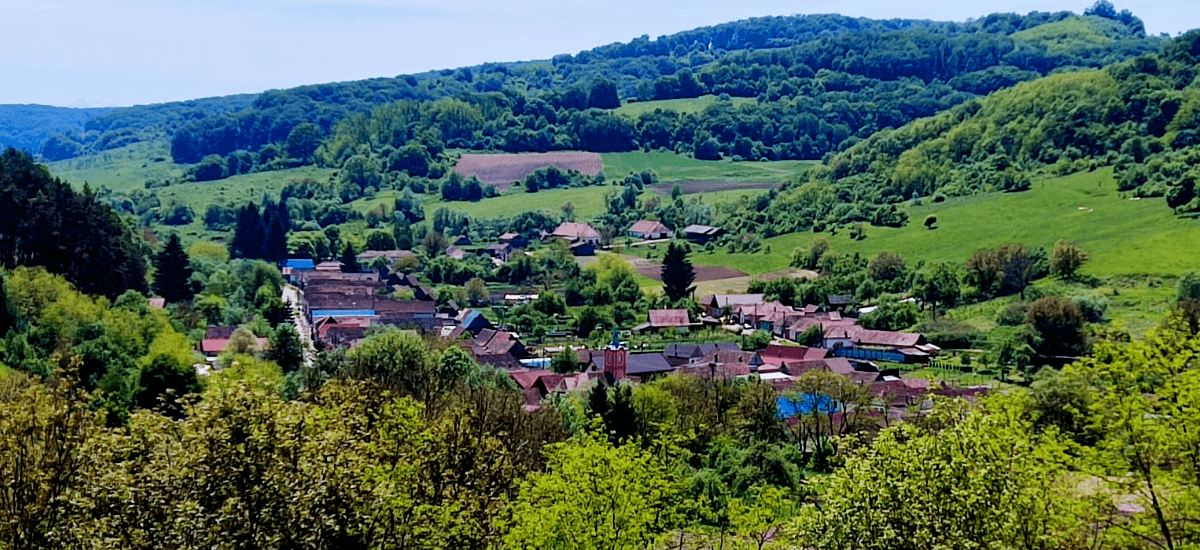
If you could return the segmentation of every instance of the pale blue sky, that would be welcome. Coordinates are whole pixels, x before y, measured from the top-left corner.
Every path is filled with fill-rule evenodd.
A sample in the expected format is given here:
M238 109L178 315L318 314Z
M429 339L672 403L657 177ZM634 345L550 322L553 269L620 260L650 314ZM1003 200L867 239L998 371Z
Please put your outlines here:
M875 18L907 18L963 21L995 12L1083 11L1093 0L866 1L862 0L691 0L684 2L641 2L632 0L533 2L525 0L492 1L386 0L1 0L0 5L0 103L35 103L66 106L121 106L242 93L307 84L403 74L496 61L542 59L648 34L652 37L753 16L807 13L837 13ZM1176 34L1200 26L1200 5L1190 1L1115 0L1117 9L1129 9L1145 21L1148 32Z

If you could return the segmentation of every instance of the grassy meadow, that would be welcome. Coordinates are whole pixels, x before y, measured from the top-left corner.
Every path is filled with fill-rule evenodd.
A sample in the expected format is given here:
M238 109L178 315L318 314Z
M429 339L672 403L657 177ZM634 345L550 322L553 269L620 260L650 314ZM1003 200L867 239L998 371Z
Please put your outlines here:
M681 114L694 114L699 113L712 106L717 104L719 100L718 96L712 95L705 95L695 98L630 102L622 105L613 111L617 114L627 116L635 119L646 113L652 113L657 109L672 110ZM746 98L736 97L730 99L735 108L745 105L752 105L757 103L756 98Z
M174 163L170 154L169 144L164 141L151 141L138 143L92 155L67 160L47 163L53 176L80 187L86 182L95 190L102 186L118 192L144 188L146 181L174 180L183 176L184 168Z
M1050 248L1060 239L1071 239L1090 252L1093 260L1084 266L1083 273L1100 277L1142 274L1174 276L1200 267L1194 249L1200 245L1200 221L1176 217L1161 199L1133 200L1119 196L1111 168L1038 181L1030 191L1011 194L996 193L953 198L941 203L926 202L919 206L907 206L911 222L902 229L867 227L865 240L852 241L845 231L835 234L796 233L764 240L770 252L757 254L699 253L693 256L696 264L729 266L755 275L786 268L794 248L807 248L817 238L826 237L835 251L872 255L884 249L914 260L963 262L976 250L1010 242ZM937 229L927 230L922 223L928 214L937 216Z
M630 173L639 172L648 168L656 172L661 181L706 180L720 180L758 182L783 182L803 171L816 161L782 161L762 162L705 161L669 152L654 151L650 152L610 153L601 155L605 175L611 180L621 178Z

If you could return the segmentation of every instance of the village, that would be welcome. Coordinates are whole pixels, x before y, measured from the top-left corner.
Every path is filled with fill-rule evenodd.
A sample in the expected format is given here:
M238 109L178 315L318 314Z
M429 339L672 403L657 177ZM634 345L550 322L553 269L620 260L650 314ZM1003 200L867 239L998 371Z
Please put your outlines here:
M797 379L811 370L837 374L866 389L873 402L837 406L867 406L883 425L928 408L931 395L971 396L988 391L988 386L955 387L933 384L926 378L904 378L898 365L927 364L942 351L918 333L870 330L860 326L851 296L827 295L823 303L792 306L768 300L765 294L718 294L698 298L701 315L685 309L650 309L635 327L613 330L611 342L601 345L560 332L535 345L512 327L488 318L486 307L477 309L439 298L431 286L413 274L395 273L388 268L415 253L407 250L365 251L356 257L358 265L375 267L352 273L339 261L288 260L280 269L288 285L282 298L293 310L293 322L310 351L352 347L380 327L393 327L426 336L453 340L481 364L504 369L524 393L526 411L535 411L556 394L582 391L594 384L640 383L674 373L731 380L755 377L770 384L780 394L780 417L802 413L786 400L795 393ZM477 250L499 266L522 255L530 244L557 240L577 256L596 255L601 235L586 223L563 222L556 230L528 236L509 233ZM210 327L198 349L214 364L236 327ZM630 227L629 235L645 243L666 242L674 234L660 223L642 220ZM695 225L681 231L686 240L700 243L723 230ZM552 358L565 352L577 357L573 372L551 371ZM492 297L510 307L537 301L539 294L508 294ZM630 344L630 338L653 334L656 344ZM748 336L769 334L770 342L754 344ZM466 255L464 251L451 245L446 255Z

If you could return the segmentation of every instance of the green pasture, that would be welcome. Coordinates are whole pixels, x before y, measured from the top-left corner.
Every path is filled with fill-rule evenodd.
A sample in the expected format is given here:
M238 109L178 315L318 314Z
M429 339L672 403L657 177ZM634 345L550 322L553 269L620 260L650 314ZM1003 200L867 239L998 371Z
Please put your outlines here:
M646 169L650 169L657 173L661 181L702 180L719 180L761 182L783 182L803 171L815 161L753 161L735 162L726 160L718 161L710 161L700 160L670 152L654 151L648 152L611 153L601 155L605 175L611 180L622 178L631 173L638 173Z
M681 114L694 114L699 113L719 102L718 96L712 95L705 95L695 98L631 102L623 104L612 112L635 119L646 113L651 113L658 109L675 111ZM758 102L755 98L737 98L729 98L735 108L745 105L753 105Z
M787 267L794 248L808 248L816 238L827 237L834 251L872 255L886 249L912 260L964 262L974 251L1010 242L1050 248L1060 239L1071 239L1090 252L1093 260L1084 267L1083 273L1102 277L1139 274L1174 275L1200 267L1195 251L1200 245L1200 220L1175 216L1161 198L1138 200L1120 197L1110 168L1098 171L1036 181L1030 191L1009 194L995 193L949 199L941 204L927 201L920 206L907 206L911 222L902 229L867 227L865 240L851 241L846 230L838 233L795 233L765 240L770 253L730 254L720 249L713 254L697 253L693 258L696 264L729 266L755 275ZM926 229L923 222L929 214L937 217L936 229Z

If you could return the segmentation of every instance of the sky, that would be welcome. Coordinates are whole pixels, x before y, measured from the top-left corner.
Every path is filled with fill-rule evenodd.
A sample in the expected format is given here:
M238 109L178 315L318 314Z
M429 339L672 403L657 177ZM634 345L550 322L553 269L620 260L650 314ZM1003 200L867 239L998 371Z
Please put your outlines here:
M755 16L830 13L877 18L904 18L963 21L996 12L1083 11L1093 0L866 1L862 0L695 0L652 3L632 0L538 2L519 0L0 0L0 104L29 103L71 107L127 106L244 93L309 84L392 76L499 61L544 59L646 35L652 37ZM1163 0L1113 0L1118 10L1128 9L1143 19L1148 32L1175 35L1200 26L1200 3Z

